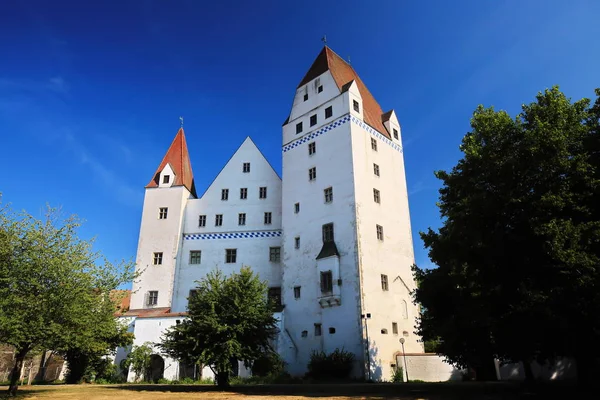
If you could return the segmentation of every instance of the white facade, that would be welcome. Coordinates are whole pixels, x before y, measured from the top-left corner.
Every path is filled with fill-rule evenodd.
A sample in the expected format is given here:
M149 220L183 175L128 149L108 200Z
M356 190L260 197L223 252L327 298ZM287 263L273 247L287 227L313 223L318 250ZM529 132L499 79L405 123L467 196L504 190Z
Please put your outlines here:
M379 131L365 122L372 117L374 101L356 77L340 85L340 80L354 71L326 47L319 56L327 55L328 66L297 88L290 115L283 128L283 171L281 180L249 137L239 148L203 195L196 199L193 186L164 181L164 175L183 175L186 167L163 161L164 167L157 172L157 185L146 189L137 258L138 266L143 272L140 281L134 285L130 315L134 315L135 345L160 341L160 335L186 312L188 292L210 271L219 268L227 274L239 271L242 266L249 266L273 288L281 288L283 312L277 314L280 330L277 347L293 375L305 374L311 351L318 350L329 352L341 347L356 355L355 375L380 380L390 379L400 348L399 338L405 338L405 352L423 353L422 345L413 332L418 311L411 301L410 291L415 287L411 271L414 257L399 123L394 112L387 113ZM165 359L164 377L177 378L175 361ZM235 250L235 261L228 257L228 250ZM156 265L156 253L162 253L161 263Z

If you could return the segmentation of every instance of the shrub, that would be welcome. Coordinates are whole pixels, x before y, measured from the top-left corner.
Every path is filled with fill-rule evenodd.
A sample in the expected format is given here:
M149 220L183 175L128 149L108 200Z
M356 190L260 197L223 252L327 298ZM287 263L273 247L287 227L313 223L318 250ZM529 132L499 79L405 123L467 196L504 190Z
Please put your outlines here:
M161 378L156 381L157 384L170 384L171 382L171 381L165 378Z
M404 375L403 368L400 366L396 366L398 367L393 368L392 374L392 378L391 379L393 383L400 383L404 382Z
M318 380L323 380L332 379L336 380L341 379L348 379L352 371L353 363L355 358L353 354L342 349L337 349L329 355L322 351L312 351L308 367L308 377Z
M255 376L265 377L271 375L277 375L283 372L285 366L283 361L277 353L271 352L263 355L259 358L253 362L252 369L252 375Z

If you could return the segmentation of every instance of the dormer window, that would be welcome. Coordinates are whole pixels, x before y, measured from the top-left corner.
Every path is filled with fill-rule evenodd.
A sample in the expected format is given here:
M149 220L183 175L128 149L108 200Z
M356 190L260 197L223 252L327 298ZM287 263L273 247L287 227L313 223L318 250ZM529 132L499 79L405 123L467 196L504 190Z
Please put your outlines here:
M353 100L353 107L354 111L359 112L360 112L360 109L359 102L355 100Z
M163 184L168 184L170 181L170 175L164 175L163 178Z
M399 138L398 134L398 130L394 128L393 131L393 133L394 139L398 140Z

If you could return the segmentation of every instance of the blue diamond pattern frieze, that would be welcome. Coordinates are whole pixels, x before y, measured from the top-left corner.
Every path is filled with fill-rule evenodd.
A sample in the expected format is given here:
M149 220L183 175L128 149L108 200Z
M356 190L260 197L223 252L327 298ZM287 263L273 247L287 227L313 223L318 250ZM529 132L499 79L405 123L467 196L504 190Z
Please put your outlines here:
M283 234L281 230L275 230L273 231L255 231L239 232L217 233L193 234L184 234L184 240L208 240L231 239L261 238L279 237Z

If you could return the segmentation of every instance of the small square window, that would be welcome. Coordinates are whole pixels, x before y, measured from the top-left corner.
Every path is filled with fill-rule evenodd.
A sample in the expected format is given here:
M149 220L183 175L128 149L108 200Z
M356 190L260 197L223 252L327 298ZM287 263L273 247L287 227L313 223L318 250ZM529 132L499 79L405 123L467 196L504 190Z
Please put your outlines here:
M294 211L296 214L300 212L300 203L295 203L294 207Z
M381 334L388 334L388 333L387 329L383 328L385 329L381 329Z
M272 262L280 262L281 250L281 248L279 247L270 247L269 252L269 261Z
M236 263L237 257L237 249L226 249L226 258L225 262L228 263Z
M324 189L324 195L325 203L331 203L333 200L333 192L332 187L331 187Z
M301 286L295 286L294 289L294 298L297 299L301 298Z
M359 102L355 100L353 100L353 107L354 111L359 112L360 112L360 109Z
M317 124L317 115L315 114L310 117L310 125L311 127Z
M320 282L321 292L324 293L331 293L333 288L332 273L331 271L320 272Z
M323 86L321 85L319 86L318 87L318 93L321 93L323 90Z
M302 132L303 128L303 124L304 123L300 122L296 124L296 134L298 134Z
M330 327L329 329L329 333L331 334L335 334L336 333L336 329L334 327Z
M206 225L206 215L199 215L199 227L205 227Z
M295 248L298 249L300 248L300 237L295 237Z
M308 95L306 92L303 97L303 100L306 101L308 100Z
M250 164L249 162L245 162L244 164L243 162L243 173L249 173L250 171Z
M301 337L306 338L308 336L308 332L309 331L305 330L303 332L302 330Z
M314 155L312 154L316 153L316 143L314 142L312 142L308 144L309 155Z
M309 181L312 181L316 179L316 167L313 167L309 169Z
M163 253L161 252L154 252L153 255L153 265L162 265L163 255Z
M247 188L240 188L240 199L247 199Z
M159 219L167 219L168 208L166 207L163 207L159 208Z
M200 264L201 262L201 251L190 251L190 264Z
M168 184L170 181L170 175L164 175L163 178L163 184Z
M259 198L262 199L266 199L267 197L267 187L260 187L259 190Z
M222 189L222 195L221 200L228 200L229 189Z
M223 215L221 214L217 214L215 217L215 226L222 226L223 222Z
M372 150L377 151L377 140L373 138L371 138L371 144Z
M322 334L322 325L320 324L315 323L314 326L314 335L317 336L321 336Z
M394 139L398 140L399 138L398 134L398 130L394 128L393 131L393 133Z
M383 231L383 227L380 225L376 225L377 239L381 241L385 240L384 239Z
M374 172L374 173L376 176L380 176L380 169L378 164L373 164Z
M272 213L270 212L265 212L264 215L264 224L268 224L267 225L272 223Z
M393 334L397 335L398 333L398 324L396 322L392 322L392 328Z
M383 291L388 291L389 289L388 280L388 276L384 274L381 274L381 286Z
M325 117L326 119L332 117L332 106L330 106L325 109Z
M147 305L151 306L156 305L157 305L158 295L158 291L149 291L148 294Z
M329 224L325 224L322 226L322 230L323 242L335 241L334 240L334 228L333 223L327 223Z
M374 200L376 203L380 203L381 202L380 197L380 191L376 189L373 189Z
M238 216L238 225L246 225L246 214L244 213L239 213Z

